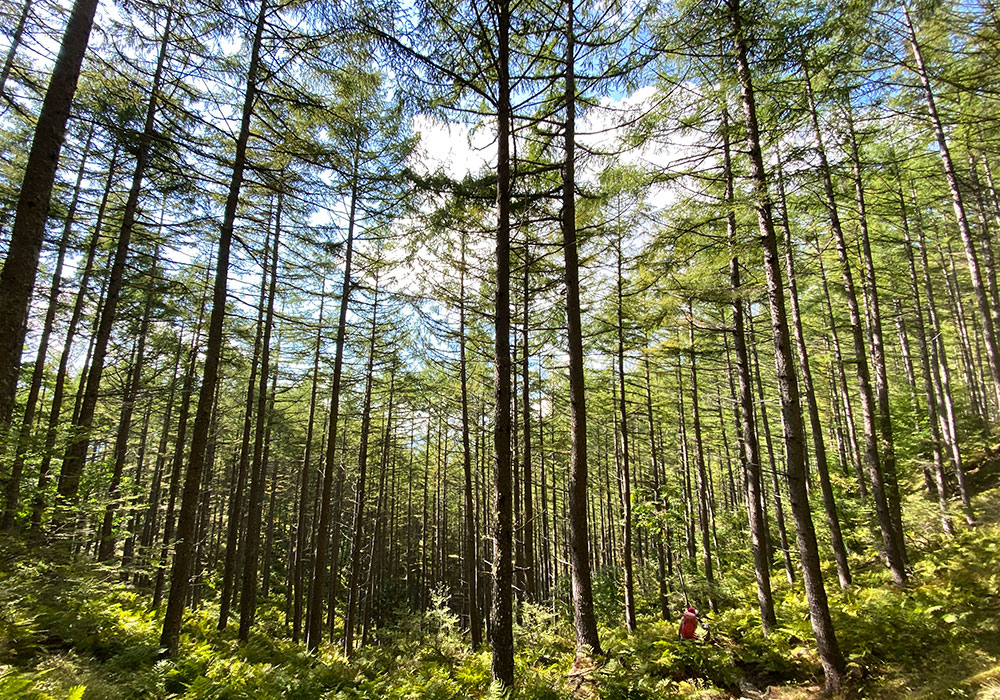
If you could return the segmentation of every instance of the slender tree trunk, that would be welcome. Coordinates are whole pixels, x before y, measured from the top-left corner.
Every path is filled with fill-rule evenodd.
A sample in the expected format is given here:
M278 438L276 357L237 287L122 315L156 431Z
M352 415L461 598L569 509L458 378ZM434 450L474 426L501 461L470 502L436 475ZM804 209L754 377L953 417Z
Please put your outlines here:
M632 541L632 514L629 451L628 414L625 387L624 346L623 287L622 267L621 232L619 231L616 245L617 259L617 281L616 285L617 297L617 348L620 424L621 450L621 476L623 548L623 574L625 617L627 630L632 633L636 628Z
M572 593L577 649L577 656L602 654L597 627L593 601L589 547L587 507L587 444L584 362L579 283L579 258L577 246L575 194L575 129L577 93L575 77L575 0L567 0L566 56L565 75L566 111L564 130L565 158L563 169L562 216L561 221L563 250L565 258L565 272L571 414L570 419L571 442L568 505L569 515L570 561L572 572Z
M129 522L127 529L128 533L123 545L123 551L121 563L120 583L128 583L132 566L135 559L136 545L140 532L140 516L141 510L138 505L138 496L144 484L143 478L153 403L150 399L145 408L136 459L132 490L127 499L127 508L130 515Z
M497 62L497 193L496 280L494 320L494 391L495 409L493 439L495 500L492 607L490 634L492 645L492 676L502 689L512 689L514 680L514 657L512 623L512 558L511 421L511 361L509 345L510 324L510 250L511 208L513 195L510 146L511 130L511 92L509 68L510 15L511 9L509 0L496 0Z
M165 572L170 554L170 546L174 540L176 503L180 488L187 429L190 412L190 403L193 392L194 378L197 362L197 349L200 344L200 326L192 340L183 386L177 432L171 464L167 509L165 514L163 535L160 554L157 561L153 598L151 605L151 610L159 610L165 579Z
M114 464L111 482L109 486L109 501L106 506L100 533L97 561L108 561L113 557L116 543L113 530L114 520L121 496L120 485L124 470L135 402L144 366L146 342L151 316L154 287L150 279L150 286L147 291L143 314L137 338L137 346L124 393L113 453ZM156 276L156 261L158 249L153 253L153 267L151 277Z
M701 539L703 565L708 591L708 602L713 612L719 612L715 596L715 583L710 542L709 497L708 475L704 451L700 413L696 355L694 343L694 326L693 309L689 300L688 309L688 317L690 369L689 367L692 396L691 416L695 442L695 452L698 486L698 517Z
M983 331L995 402L1000 406L1000 357L995 332L1000 326L1000 308L990 308L987 289L984 284L979 258L968 220L958 179L940 117L937 110L935 97L924 62L922 52L909 10L904 6L904 17L916 66L915 70L924 89L929 115L935 132L939 153L945 173L960 234L965 250L977 306Z
M939 405L929 354L924 322L923 305L914 261L913 248L906 209L906 203L900 187L899 194L900 213L904 236L904 246L908 265L911 295L917 315L915 327L920 358L931 439L931 445L936 489L943 531L948 534L953 534L954 528L948 507L947 486L944 473L941 434L938 409Z
M254 406L256 402L257 375L261 365L260 359L264 322L264 313L267 284L267 274L261 274L257 306L257 315L253 348L250 360L250 371L244 404L242 432L233 487L230 497L228 510L226 556L224 561L217 627L221 632L227 626L235 593L237 589L236 580L243 560L245 544L244 532L245 496L251 458L250 444L253 427ZM270 242L270 231L266 233L263 256L267 258Z
M739 388L739 414L741 423L743 470L748 515L762 629L768 636L777 625L770 579L770 563L767 550L767 527L764 516L760 483L761 457L755 421L752 383L746 339L739 259L737 255L736 220L734 207L734 180L732 170L728 113L723 111L724 167L726 183L727 234L730 251L729 266L734 328L733 337Z
M810 102L810 112L823 181L831 229L834 235L843 277L844 292L849 314L855 353L855 364L860 395L865 437L865 462L869 472L875 508L881 532L883 547L890 571L897 586L906 586L907 577L901 535L897 531L887 490L886 479L880 454L875 420L877 414L869 370L866 345L851 265L835 199L833 185L818 119L810 81L807 74L806 84Z
M172 15L172 6L165 19L155 71L152 80L145 118L130 189L122 214L122 221L108 281L108 286L95 339L95 345L80 409L72 426L70 442L66 450L59 477L58 496L63 505L72 505L76 502L79 483L90 442L90 434L99 395L107 350L117 313L118 304L124 284L124 273L150 149L154 134L159 92L166 58Z
M346 474L344 463L347 447L347 421L341 439L340 458L336 463L337 480L334 486L333 507L334 520L330 542L331 551L329 571L328 610L328 638L331 644L334 640L335 628L335 606L337 598L339 578L341 550L341 539L344 489Z
M62 39L60 47L38 117L19 192L16 211L6 258L0 277L0 443L4 442L11 420L28 316L53 188L66 128L93 22L98 0L75 0Z
M301 634L303 611L303 588L309 525L308 521L309 485L309 477L311 470L312 446L314 437L319 371L319 362L322 345L323 317L325 298L325 279L321 291L313 360L309 416L301 471L294 544L293 567L292 637L294 642L298 642Z
M737 72L744 108L755 201L763 250L768 296L771 313L776 367L785 433L786 463L792 512L795 519L805 589L809 606L811 623L825 674L827 692L838 692L845 672L845 663L838 644L830 615L806 491L804 436L797 382L785 309L779 257L758 130L755 101L742 21L739 0L727 0L731 14Z
M817 250L817 259L823 291L824 302L827 314L834 353L834 362L836 374L833 390L835 397L839 396L839 404L843 406L843 411L848 443L846 452L855 470L859 496L862 501L867 501L868 495L867 484L859 456L859 450L853 411L847 384L844 359L840 344L836 318L834 314L827 275L818 238L815 242Z
M466 298L465 285L466 263L466 235L463 230L461 243L459 329L459 360L461 395L462 439L465 505L465 563L466 593L468 601L471 647L474 652L482 643L482 627L478 599L478 552L475 523L475 507L472 483L472 456L471 452L466 347Z
M348 588L348 599L345 613L343 650L346 656L352 654L356 612L360 606L358 600L360 593L359 581L364 527L368 450L371 416L371 400L375 347L377 327L378 295L377 278L376 278L368 353L358 461L358 474L355 486L356 499L353 522L353 539Z
M958 334L958 343L964 381L968 389L971 409L982 424L988 421L988 400L985 394L984 379L980 365L977 369L976 357L978 353L977 344L969 330L969 325L961 291L959 287L953 252L949 243L947 259L940 245L937 249L940 259L942 271L945 283L944 288Z
M690 455L688 447L687 430L687 417L685 411L685 405L682 374L682 357L679 352L677 359L676 373L678 392L678 438L680 442L680 462L681 496L683 500L684 510L683 516L685 547L687 557L693 564L696 554L695 549L693 499L691 490L690 467Z
M94 227L87 250L79 288L65 336L54 386L41 462L39 468L38 481L32 508L31 529L37 531L41 526L43 511L45 507L50 466L58 435L72 346L83 311L105 215L107 205L116 173L119 153L119 148L116 143L111 159L103 193L96 215Z
M524 298L522 332L522 415L524 440L522 481L523 495L521 500L523 513L522 538L525 596L530 602L535 599L537 585L536 580L534 531L535 525L532 492L533 481L532 477L531 420L529 359L530 359L529 347L530 275L530 249L526 238L524 251L523 294Z
M73 193L64 224L50 287L46 314L39 339L31 380L16 445L16 451L5 487L5 503L0 530L7 531L13 529L18 509L21 480L44 373L49 340L57 311L64 263L77 208L94 130L90 128L80 161Z
M264 547L261 566L262 570L261 595L267 598L270 594L270 584L272 573L272 557L274 545L276 512L277 487L279 482L279 460L275 459L271 469L269 502L267 509L267 519L264 529ZM265 430L263 461L264 472L266 473L271 462L272 429L274 425L278 375L280 364L280 351L281 339L279 334L275 355L274 369L271 374L271 387L267 413L268 417Z
M260 61L262 40L269 0L261 0L251 47L240 129L237 140L233 168L218 248L218 253L203 377L193 431L189 463L185 482L169 596L160 643L168 656L175 656L178 649L180 631L193 560L195 518L212 412L212 406L218 379L227 291L230 252L234 226L246 162L246 151L250 133L250 124L257 93L257 73Z
M645 377L647 425L649 431L652 491L655 502L655 510L658 515L663 515L663 497L661 492L659 460L654 421L649 355L649 349L647 343L647 351L643 356ZM662 530L660 525L654 526L653 539L657 558L658 607L662 621L670 620L670 615L665 566L665 555Z
M794 568L791 557L783 506L776 458L773 443L758 355L752 316L748 311L745 315L748 330L751 341L750 356L758 396L760 424L763 429L768 460L767 471L771 478L771 484L775 518L786 576L789 584L793 584L795 579ZM761 497L766 499L764 482L762 480Z
M351 280L355 221L358 195L358 171L360 155L360 144L356 144L353 167L347 237L345 245L344 275L342 284L335 350L329 421L328 425L325 467L321 492L312 573L309 590L306 638L308 649L315 653L320 643L323 617L323 586L327 568L327 549L330 531L332 490L339 416L340 395L348 305L352 285Z
M142 562L149 562L152 558L153 543L157 535L163 473L166 461L169 432L172 421L177 386L180 379L179 375L181 358L184 350L183 327L178 338L177 348L174 354L174 364L169 385L169 391L157 448L153 474L150 486L150 493L142 528L139 551ZM136 573L135 586L145 581L147 576Z
M271 371L270 353L271 335L274 322L274 302L276 290L280 244L280 233L283 196L280 190L277 195L277 207L273 239L271 243L270 279L267 297L267 305L263 328L261 367L257 396L255 440L250 476L250 484L241 587L239 641L247 641L256 611L262 513L266 476L264 461L264 441L268 420L268 385ZM268 271L266 266L262 274L266 276Z
M804 334L798 296L791 231L788 221L784 185L779 165L778 178L778 189L780 200L780 215L785 234L785 258L788 277L788 288L792 319L792 324L798 356L802 383L802 390L807 402L814 455L835 560L841 589L846 589L853 583L836 506L835 497L829 475L826 447L823 435L823 425L820 416Z
M900 346L900 352L907 383L910 388L915 410L919 409L916 400L916 377L912 358L913 356L904 313L901 300L897 297L893 297L893 309L895 317L895 323Z
M0 73L0 97L11 98L6 95L5 87L13 66L17 50L19 48L24 29L32 7L33 0L24 0L16 27L11 37L9 48Z
M936 394L943 400L939 407L939 413L943 435L950 448L952 465L956 475L967 523L971 526L976 525L965 480L965 473L961 451L959 446L955 405L951 388L950 373L942 331L934 298L933 285L930 277L926 243L918 220L918 239L923 270L923 278L933 339L931 344L932 364L936 365L937 371L932 373Z
M872 351L872 365L874 370L881 462L884 473L886 497L896 539L896 548L904 566L907 562L901 513L901 505L896 467L895 448L892 425L880 306L870 239L867 222L867 209L862 179L860 158L849 100L848 102L847 121L850 151L853 168L853 176L858 207L859 233L863 262L863 281L868 300L866 307L869 317L869 333Z

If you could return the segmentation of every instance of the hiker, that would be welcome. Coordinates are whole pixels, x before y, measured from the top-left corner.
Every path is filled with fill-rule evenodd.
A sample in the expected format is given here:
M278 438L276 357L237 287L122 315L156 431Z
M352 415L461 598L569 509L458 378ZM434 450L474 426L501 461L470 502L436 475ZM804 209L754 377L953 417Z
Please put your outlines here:
M693 606L689 606L684 613L682 619L679 630L679 637L683 640L692 640L696 639L695 631L699 626L707 632L708 632L707 626L699 620L697 615L696 610Z

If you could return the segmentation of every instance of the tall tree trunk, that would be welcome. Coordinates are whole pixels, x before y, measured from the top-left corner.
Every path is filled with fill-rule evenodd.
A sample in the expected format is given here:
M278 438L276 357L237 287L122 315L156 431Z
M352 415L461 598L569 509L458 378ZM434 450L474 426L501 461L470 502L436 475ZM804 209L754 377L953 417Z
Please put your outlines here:
M274 322L274 306L280 247L280 234L283 194L278 190L273 239L271 243L270 279L267 297L267 305L263 328L261 367L257 397L255 440L250 476L250 485L241 588L239 640L246 642L255 616L257 594L262 512L266 478L266 471L264 463L264 441L268 420L268 384L271 370L270 353L271 335ZM262 273L265 277L268 271L266 265Z
M942 400L940 405L944 410L939 412L943 435L950 448L952 465L955 472L967 522L971 526L976 525L965 480L965 473L961 451L959 447L956 412L950 381L950 373L941 325L937 312L930 275L926 241L918 221L917 232L923 270L923 278L933 339L931 344L932 364L936 365L937 371L931 373L935 383L935 391Z
M113 453L113 469L109 492L109 500L106 505L99 537L98 561L108 561L113 557L116 543L113 529L115 515L119 505L121 480L124 470L128 444L136 398L144 366L146 341L151 317L153 297L155 288L150 279L137 338L137 346L125 388ZM155 277L158 248L153 254L153 266L150 277Z
M105 302L100 315L100 320L95 338L95 345L80 409L72 426L70 442L66 450L59 477L58 496L63 505L69 506L76 502L79 483L90 443L90 433L99 395L107 350L117 313L118 304L124 284L125 268L152 140L154 136L158 100L171 28L172 6L166 15L148 102L131 184L124 209L112 266L109 275Z
M355 488L356 498L353 521L353 539L348 587L348 596L344 621L343 650L346 656L352 654L356 612L359 607L358 599L360 594L359 580L364 527L368 450L371 416L371 399L375 348L377 328L378 294L377 277L376 277L366 373L358 458L358 472Z
M466 298L465 285L466 263L466 235L463 230L461 239L459 330L459 360L461 395L462 439L465 505L465 564L466 592L468 603L471 646L474 652L482 643L482 628L478 598L478 552L475 522L475 507L472 482L472 456L471 452L466 347Z
M680 462L678 466L681 471L679 477L681 481L680 487L683 504L683 520L686 557L693 563L696 555L695 547L693 499L691 489L690 466L690 455L687 436L687 417L685 411L685 405L682 374L683 356L678 352L676 369L678 413L677 417L678 429L678 439L680 443Z
M874 503L881 533L884 552L894 581L899 586L906 586L907 577L901 535L897 532L887 492L887 486L879 451L876 424L876 409L869 370L866 345L853 277L852 268L834 194L832 179L820 128L810 80L807 73L806 85L810 103L810 112L820 165L831 228L834 235L843 277L844 292L849 314L855 353L855 364L860 395L865 437L865 462L869 472Z
M29 310L53 187L66 128L93 22L98 0L75 0L62 39L60 47L38 117L19 192L17 207L6 258L0 277L0 443L4 442L11 420Z
M527 600L534 601L536 592L536 580L534 530L535 530L532 490L533 481L532 477L531 420L529 358L530 360L529 346L530 276L530 249L526 238L525 242L523 280L523 294L524 300L522 326L522 415L524 440L522 481L523 495L521 499L523 515L522 536L522 565L524 569L525 596Z
M169 382L169 391L157 448L153 474L151 480L149 498L144 516L139 546L140 563L149 562L152 558L153 543L157 535L163 472L166 462L168 441L177 387L179 380L180 364L185 345L181 328L174 357L173 368ZM137 586L148 578L141 574L138 569L134 581Z
M357 209L360 145L358 142L353 155L353 166L347 236L345 244L344 275L341 289L339 314L335 350L329 421L327 431L326 455L323 482L320 492L319 512L313 556L313 569L310 583L307 613L306 638L308 650L315 652L318 648L321 637L323 614L323 590L327 567L327 550L330 530L331 512L331 501L336 450L336 445L348 304L352 285L351 281L355 220Z
M896 466L895 447L893 433L880 306L870 239L868 230L866 202L861 174L861 165L849 97L848 99L847 122L850 151L858 212L859 232L863 263L863 284L867 291L869 324L868 328L871 341L877 408L881 464L884 472L886 497L896 539L896 548L904 566L907 562L901 513L901 505Z
M247 71L247 84L243 102L240 130L237 140L232 173L219 242L208 337L202 383L193 431L189 463L184 489L171 582L171 587L160 642L168 656L175 656L178 649L180 631L193 561L194 535L202 472L211 420L213 400L218 379L227 291L230 252L234 226L246 162L246 153L250 132L250 125L257 93L257 73L260 61L262 40L269 0L261 0L251 47L250 62Z
M617 277L616 285L617 299L617 349L620 423L621 451L621 475L623 550L623 575L625 618L627 630L632 633L636 628L632 541L632 514L629 452L628 415L625 386L623 292L621 234L619 230L616 243Z
M510 56L510 0L496 0L494 7L497 30L496 67L498 73L497 88L497 192L496 277L494 320L494 391L495 409L493 439L495 501L492 605L490 636L493 646L491 667L493 679L505 690L514 687L514 657L512 623L512 558L511 417L511 360L509 344L510 325L510 247L511 211L513 194L510 145L512 116L509 66Z
M768 460L767 471L771 478L771 484L775 518L786 576L789 584L793 584L795 579L794 568L791 557L783 506L776 458L766 404L766 400L760 368L752 316L748 310L745 315L749 335L751 342L749 349L753 375L756 384L759 407L760 426L762 426ZM762 480L761 495L766 503L766 488Z
M183 471L183 458L186 445L186 435L190 412L190 403L193 392L195 370L197 365L197 350L200 345L200 319L199 326L192 340L187 367L183 384L179 419L173 454L171 460L171 468L168 492L168 502L164 520L164 527L160 554L157 561L153 598L151 605L151 610L159 610L165 581L165 572L170 553L170 547L174 540L174 531L176 523L176 503Z
M937 108L934 94L925 65L917 34L908 9L904 4L904 17L915 62L915 70L923 86L929 114L935 134L939 152L950 192L959 232L964 246L985 342L995 402L1000 406L1000 352L995 334L1000 325L1000 307L990 309L987 290L984 283L975 241L969 225L957 174Z
M832 390L835 395L835 405L842 405L847 436L847 455L855 470L859 494L862 501L867 501L868 489L859 455L859 450L853 410L848 389L844 360L837 329L837 319L834 314L828 279L823 261L823 253L817 237L815 244L825 307L829 324L830 338L827 342L834 350L834 363L836 375Z
M50 405L48 423L32 508L31 529L36 531L41 527L43 512L45 507L49 472L58 434L73 342L83 312L90 280L93 270L94 260L99 243L108 201L116 173L120 148L116 143L110 162L102 196L95 219L94 228L89 242L78 290L64 340Z
M780 265L756 114L756 108L739 0L727 0L731 14L737 72L744 108L755 201L763 250L769 304L771 313L776 367L785 433L786 456L790 501L795 520L805 589L809 606L811 623L825 674L827 692L838 692L845 672L845 663L838 644L830 615L806 491L804 429L784 302Z
M260 359L264 322L264 314L267 285L267 274L261 274L257 305L257 315L253 348L250 360L250 372L245 395L241 439L235 471L234 482L228 505L226 551L220 595L217 628L221 631L227 626L236 589L237 572L241 569L245 546L244 528L245 496L251 458L251 436L254 432L253 421L257 387L257 375L261 365ZM267 258L270 242L270 230L265 237L263 256Z
M570 420L571 451L568 495L570 555L572 574L572 592L577 649L577 656L602 654L594 610L589 549L587 506L587 445L585 383L579 280L579 258L577 246L575 194L575 129L577 90L575 76L575 0L567 0L565 87L565 160L563 168L561 229L565 264L565 273L571 415Z
M690 361L689 373L691 386L692 407L691 411L692 425L694 432L697 481L697 501L703 565L708 591L708 602L713 612L719 612L715 596L715 583L710 542L709 499L709 489L700 415L696 354L694 342L694 321L692 304L688 302L688 346Z
M766 636L777 626L770 579L770 563L767 544L767 526L765 522L760 484L761 457L754 415L752 380L747 349L739 258L737 254L736 221L734 206L734 179L732 169L728 112L723 110L724 171L726 183L727 235L730 252L729 266L734 328L733 334L739 389L739 413L741 425L743 469L747 508L762 628Z
M10 75L14 62L17 50L19 48L24 29L31 11L33 0L24 0L18 20L17 24L11 37L9 48L2 67L0 70L0 96L10 100L5 91L7 81Z
M16 450L8 479L5 486L5 503L0 530L8 531L13 528L18 509L21 480L44 373L49 340L57 311L64 263L77 208L94 130L91 126L82 153L71 200L66 216L59 245L48 297L47 309L38 343L32 375L16 445Z
M306 548L309 542L309 533L308 508L310 488L309 476L311 471L312 449L314 438L319 372L319 362L322 344L323 324L323 315L325 300L325 279L321 291L313 359L309 415L301 469L294 542L292 585L293 589L292 616L292 641L298 643L301 632L303 613L304 575L306 564Z
M788 221L784 186L781 169L779 164L778 179L778 189L780 201L780 215L785 234L785 258L788 277L788 288L792 319L792 329L794 333L801 375L802 390L807 402L814 455L836 565L841 589L847 589L852 581L847 555L837 511L835 497L829 475L826 447L823 435L823 424L820 416L804 334L798 296L791 231Z
M905 200L900 185L899 194L900 213L904 236L904 247L906 254L909 274L910 290L917 316L915 327L920 358L925 398L927 404L928 424L930 432L936 490L943 531L948 534L953 534L954 528L948 505L947 486L944 473L942 447L941 427L939 423L939 403L933 375L934 370L931 366L924 323L924 315L919 284L917 276Z

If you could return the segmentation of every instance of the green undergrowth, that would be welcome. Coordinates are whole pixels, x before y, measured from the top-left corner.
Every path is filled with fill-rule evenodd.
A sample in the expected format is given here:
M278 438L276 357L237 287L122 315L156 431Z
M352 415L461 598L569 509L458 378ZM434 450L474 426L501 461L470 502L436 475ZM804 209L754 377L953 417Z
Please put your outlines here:
M186 620L180 653L175 660L159 660L160 615L148 610L149 596L119 582L119 572L9 538L0 542L0 699L115 700L150 698L400 700L451 700L499 697L492 685L489 650L472 653L444 594L435 594L430 611L405 618L348 659L330 646L314 657L289 640L280 609L266 602L249 643L238 644L234 623L222 633L215 628L217 609L210 605L192 611ZM1000 533L996 511L1000 489L990 474L972 474L986 485L974 504L982 522L975 529L962 527L953 538L940 534L934 504L914 493L906 506L912 581L905 591L892 586L878 558L853 556L855 586L840 592L832 569L827 579L832 614L848 667L848 698L1000 698ZM774 577L779 627L766 638L760 628L751 571L727 571L726 587L720 590L720 613L706 615L712 635L693 643L676 641L676 621L658 621L647 607L636 632L628 634L615 618L600 628L604 655L595 659L577 659L567 610L520 606L515 632L517 697L529 700L638 700L666 698L818 698L822 677L800 581L790 587L779 574Z

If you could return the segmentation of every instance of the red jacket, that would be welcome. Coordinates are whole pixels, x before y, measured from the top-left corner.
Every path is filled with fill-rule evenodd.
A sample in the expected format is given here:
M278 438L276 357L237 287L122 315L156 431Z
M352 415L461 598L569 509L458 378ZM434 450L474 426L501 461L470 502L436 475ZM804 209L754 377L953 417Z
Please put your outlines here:
M698 624L698 618L695 612L685 611L683 617L680 627L680 636L684 639L695 639L695 634Z

